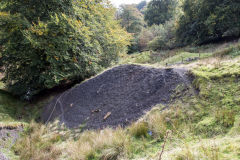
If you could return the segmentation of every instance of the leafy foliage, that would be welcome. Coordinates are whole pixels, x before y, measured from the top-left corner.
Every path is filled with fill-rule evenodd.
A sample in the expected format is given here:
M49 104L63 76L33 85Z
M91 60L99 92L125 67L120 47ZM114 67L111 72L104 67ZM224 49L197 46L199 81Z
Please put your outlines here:
M137 8L140 12L143 8L144 10L144 8L147 4L148 3L144 0L145 1L141 1L138 5L137 3Z
M135 5L122 5L121 7L121 11L120 15L121 23L122 27L126 28L127 32L132 34L134 38L131 40L131 44L129 47L129 53L135 52L139 50L138 45L138 38L139 34L142 30L144 26L144 22L142 13L137 9Z
M148 43L148 48L152 50L156 50L171 49L177 46L175 37L176 27L174 22L176 21L172 20L169 20L171 21L168 21L164 24L157 25L153 25L150 29L152 32L155 32L155 36L153 40Z
M176 1L174 0L152 0L148 5L144 15L144 18L148 25L151 26L154 24L160 25L158 24L163 24L170 19L173 15L176 4Z
M132 33L136 33L140 32L144 24L143 17L143 16L134 5L122 5L121 8L121 15L120 13L121 23L122 27L126 28L127 32Z
M235 36L240 36L240 2L237 0L186 0L183 6L184 14L179 21L179 27L177 32L177 36L180 42L185 45L186 44L193 43L200 44L205 43L211 41L215 41L222 38L230 36L230 37Z
M114 14L115 10L105 1L77 1L67 0L49 2L45 1L38 2L31 0L29 2L17 0L7 1L1 1L0 24L1 30L0 43L3 47L2 53L1 64L4 68L5 75L4 80L7 84L10 91L17 95L24 96L28 99L33 95L46 88L51 88L60 84L77 80L82 80L94 74L118 59L118 54L124 51L129 42L130 37L118 24L114 19Z

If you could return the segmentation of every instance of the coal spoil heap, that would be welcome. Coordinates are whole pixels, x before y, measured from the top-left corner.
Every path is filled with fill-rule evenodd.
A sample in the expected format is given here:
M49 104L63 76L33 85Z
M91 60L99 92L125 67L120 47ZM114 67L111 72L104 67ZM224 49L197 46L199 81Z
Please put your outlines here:
M76 128L81 126L85 129L101 129L107 127L125 126L141 117L145 112L150 110L154 106L158 104L162 104L166 105L170 102L172 94L178 85L184 84L189 81L188 71L184 69L163 69L147 67L139 65L122 65L108 70L72 88L57 96L43 109L42 116L42 120L47 123L56 119L59 119L60 123L64 123L68 128Z

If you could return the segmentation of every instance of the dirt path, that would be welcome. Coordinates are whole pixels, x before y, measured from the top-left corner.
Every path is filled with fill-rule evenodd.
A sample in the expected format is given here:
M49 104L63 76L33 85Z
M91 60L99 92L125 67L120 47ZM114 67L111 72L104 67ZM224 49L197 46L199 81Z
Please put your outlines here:
M42 114L42 118L44 122L48 122L57 118L68 127L72 128L84 125L86 129L98 129L110 126L115 127L119 125L125 126L131 122L136 120L149 110L156 104L168 104L171 100L171 95L177 86L185 83L189 81L189 77L187 75L187 70L181 69L160 69L140 66L138 65L122 65L106 71L103 73L69 90L58 96L49 104L45 108Z

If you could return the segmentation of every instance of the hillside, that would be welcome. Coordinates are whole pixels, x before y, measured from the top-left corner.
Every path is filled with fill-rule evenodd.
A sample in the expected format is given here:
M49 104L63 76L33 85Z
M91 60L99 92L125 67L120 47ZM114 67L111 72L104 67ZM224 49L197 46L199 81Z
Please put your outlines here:
M68 129L64 126L58 126L58 122L51 123L47 125L31 122L31 119L37 119L39 116L39 109L46 105L46 102L34 104L27 104L20 102L3 91L1 93L1 125L5 128L12 128L14 130L22 126L25 128L23 133L11 150L5 148L0 151L11 159L71 159L104 159L108 160L115 159L159 159L160 155L162 160L175 159L212 159L216 160L229 159L235 160L239 159L240 139L239 135L240 113L239 107L240 105L240 85L239 81L240 73L239 43L221 45L221 47L206 46L198 50L202 56L205 52L209 56L191 61L187 61L180 64L176 60L176 64L170 66L170 68L184 68L189 71L194 78L191 87L187 89L182 85L177 85L172 94L174 101L169 101L169 105L163 104L158 104L136 121L124 128L118 127L114 129L108 128L101 130L96 130L82 131L80 127L73 130ZM147 65L155 68L166 68L165 64L161 62L167 59L157 62L152 62L147 58L151 65ZM140 58L146 67L146 63L140 53L134 57L129 57L129 61L134 61ZM186 48L175 51L175 56L185 55ZM95 82L94 78L80 84ZM33 106L31 110L27 111L25 107L29 105ZM111 69L102 74L110 75L111 75ZM193 90L197 90L196 94L193 94ZM209 49L213 47L214 50ZM115 97L108 97L111 99Z
M240 160L240 0L135 0L131 1L101 0L0 0L0 160ZM119 4L116 9L113 4Z

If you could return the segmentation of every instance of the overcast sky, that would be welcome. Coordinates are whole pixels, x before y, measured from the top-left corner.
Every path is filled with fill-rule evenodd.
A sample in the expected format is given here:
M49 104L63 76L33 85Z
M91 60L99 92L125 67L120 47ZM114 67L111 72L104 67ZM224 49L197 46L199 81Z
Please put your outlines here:
M135 3L136 4L142 1L143 0L110 0L114 5L115 6L117 7L122 4L134 4ZM148 1L150 0L146 0Z

